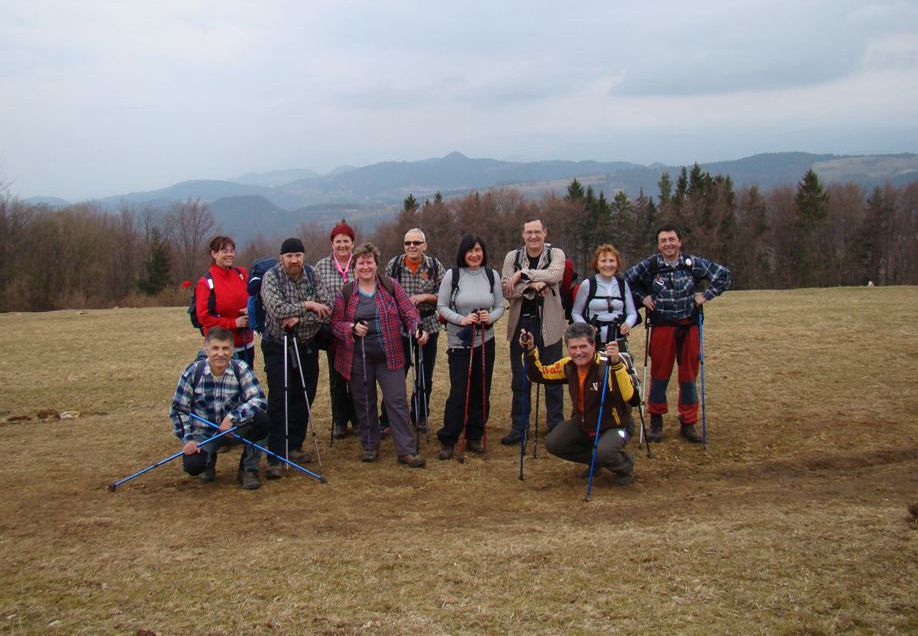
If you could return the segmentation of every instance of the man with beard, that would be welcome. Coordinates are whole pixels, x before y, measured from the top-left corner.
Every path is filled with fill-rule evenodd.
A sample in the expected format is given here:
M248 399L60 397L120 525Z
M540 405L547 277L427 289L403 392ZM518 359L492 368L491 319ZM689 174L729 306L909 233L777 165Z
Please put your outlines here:
M299 238L288 238L282 244L279 263L265 274L262 284L261 295L266 315L266 328L261 341L269 390L268 411L271 422L269 438L269 450L286 458L286 448L290 448L289 459L297 463L309 462L312 458L302 449L307 427L308 409L315 397L318 377L318 351L313 341L321 326L330 317L332 301L321 278L317 276L312 267L304 263L304 245ZM270 457L265 475L270 480L283 476L281 461ZM305 395L299 379L301 370L306 384ZM287 409L285 409L285 373L287 378ZM285 336L288 348L286 355L286 371L284 346ZM303 369L297 369L297 352Z

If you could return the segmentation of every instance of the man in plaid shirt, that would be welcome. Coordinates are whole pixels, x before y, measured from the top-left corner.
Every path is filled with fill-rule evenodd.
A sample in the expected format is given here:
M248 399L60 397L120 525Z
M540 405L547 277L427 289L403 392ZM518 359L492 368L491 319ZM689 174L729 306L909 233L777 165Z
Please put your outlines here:
M424 372L425 401L420 413L416 413L417 396L412 394L411 403L412 421L416 422L420 430L426 430L427 426L426 417L429 412L429 406L437 349L438 333L440 329L436 308L438 291L446 270L439 260L426 254L427 245L426 236L420 228L411 228L404 236L404 254L391 258L386 267L385 274L399 282L409 296L411 301L418 309L421 319L421 327L428 335L428 342L421 348ZM403 333L403 344L406 354L413 345L407 335ZM386 428L385 408L381 420ZM411 365L407 364L406 374Z
M308 424L308 400L310 406L315 398L318 378L318 349L314 340L322 324L330 317L332 300L322 280L309 265L304 263L304 246L299 238L288 238L282 244L279 263L265 274L262 284L261 296L266 316L266 325L262 340L262 348L269 391L268 408L271 424L269 438L269 450L285 458L288 445L290 449L289 459L298 463L308 462L312 458L302 448ZM269 480L284 476L280 460L270 457L265 475ZM286 370L287 392L285 397L284 336L288 345ZM301 371L305 382L305 394L300 377ZM297 351L302 368L297 369Z
M177 385L169 415L174 427L175 434L183 443L183 467L186 472L206 482L214 482L217 447L230 443L227 437L199 447L200 443L216 434L216 430L190 417L187 413L191 412L218 425L224 432L236 424L240 427L237 434L251 441L258 442L264 438L268 429L265 397L257 380L248 365L241 361L232 359L234 346L234 335L226 329L215 327L207 332L204 349L207 358L197 360L189 365L182 374ZM239 466L238 477L244 489L256 489L261 485L258 475L260 452L245 444Z
M678 407L681 436L695 444L703 441L695 426L698 415L698 400L696 382L699 369L700 341L698 327L698 315L702 305L728 289L731 283L731 271L725 267L702 257L682 255L680 233L674 225L665 225L657 231L658 253L636 264L627 271L625 276L637 303L643 304L648 309L648 320L652 327L650 342L651 372L652 377L647 409L651 416L651 427L647 440L661 443L663 435L663 415L668 411L666 392L674 361L678 360L678 374L679 388ZM706 288L699 286L706 281Z

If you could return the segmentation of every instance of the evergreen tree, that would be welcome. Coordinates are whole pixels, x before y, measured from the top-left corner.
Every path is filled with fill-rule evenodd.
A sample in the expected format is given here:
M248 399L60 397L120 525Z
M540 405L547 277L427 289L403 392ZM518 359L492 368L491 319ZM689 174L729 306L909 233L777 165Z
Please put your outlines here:
M796 222L797 238L797 256L795 264L796 282L798 286L814 286L822 283L823 275L822 260L820 256L822 251L821 236L828 213L829 196L823 187L815 171L809 169L798 184L794 200L797 214Z
M139 291L152 297L167 287L170 283L171 261L168 245L157 226L151 229L150 240L150 250L149 257L145 264L146 276L138 283Z
M585 195L583 187L575 177L568 186L566 199L570 201L579 201L583 199Z

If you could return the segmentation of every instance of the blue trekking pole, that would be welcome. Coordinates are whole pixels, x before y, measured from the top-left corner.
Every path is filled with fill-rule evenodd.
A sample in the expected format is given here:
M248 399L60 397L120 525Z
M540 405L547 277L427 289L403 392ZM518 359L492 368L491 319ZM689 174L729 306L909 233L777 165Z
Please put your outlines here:
M121 485L156 468L174 460L183 455L185 451L181 450L129 476L115 482L111 484L107 487L109 491L113 492ZM220 433L198 443L198 448L215 441L227 435L234 433L239 427L235 426L226 431L221 431Z
M702 431L703 449L707 451L707 432L706 421L705 398L705 369L704 350L703 327L703 309L699 306L699 338L700 344L699 357L701 372L701 397L702 419Z
M237 439L250 446L265 453L269 456L275 458L323 483L327 483L327 479L323 476L317 474L293 462L286 458L274 453L266 448L256 443L246 439L234 433L233 436ZM219 426L189 411L180 411L194 419L212 428L219 430Z
M608 387L609 373L611 366L606 358L606 366L603 383L599 413L596 426L589 475L588 486L585 501L591 501L591 489L599 443L601 425L603 417L604 405Z

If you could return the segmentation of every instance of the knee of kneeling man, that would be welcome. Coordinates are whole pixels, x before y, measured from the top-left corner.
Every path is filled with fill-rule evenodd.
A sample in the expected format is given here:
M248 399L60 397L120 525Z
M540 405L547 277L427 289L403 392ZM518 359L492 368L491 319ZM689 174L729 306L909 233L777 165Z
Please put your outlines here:
M206 453L202 452L192 455L187 455L183 457L183 468L185 472L192 476L196 476L203 472L207 467L207 457Z

